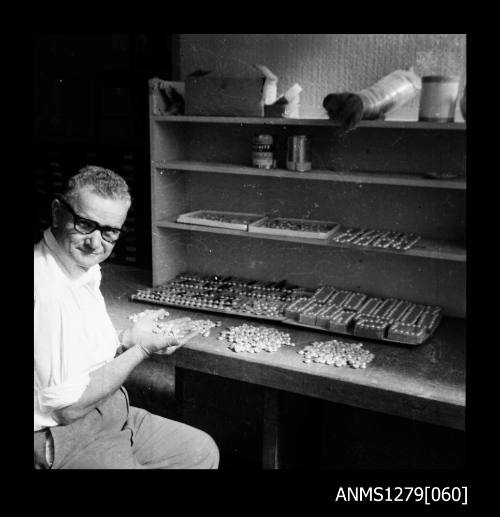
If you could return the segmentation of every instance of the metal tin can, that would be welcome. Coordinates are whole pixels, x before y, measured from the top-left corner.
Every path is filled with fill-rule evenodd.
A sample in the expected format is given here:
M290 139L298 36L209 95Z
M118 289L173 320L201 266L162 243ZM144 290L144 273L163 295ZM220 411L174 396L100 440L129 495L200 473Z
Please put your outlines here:
M297 171L303 172L311 170L312 166L310 154L310 143L309 138L305 135L296 135L288 137L287 154L287 169Z
M274 150L274 140L272 135L266 134L256 134L253 140L252 149L252 165L258 168L270 169L275 167Z
M424 76L422 79L422 88L419 109L419 121L446 122L454 122L455 110L458 95L459 83L457 77L445 76Z

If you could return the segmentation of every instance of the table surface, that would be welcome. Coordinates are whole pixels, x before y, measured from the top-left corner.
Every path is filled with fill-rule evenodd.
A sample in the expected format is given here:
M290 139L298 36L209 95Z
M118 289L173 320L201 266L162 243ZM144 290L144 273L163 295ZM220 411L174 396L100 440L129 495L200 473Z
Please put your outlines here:
M231 316L220 313L165 307L172 317L188 316L194 319L205 319L222 322L222 327L212 328L208 338L197 336L171 356L158 357L158 361L173 361L176 367L185 368L337 402L459 429L465 429L465 377L465 321L457 318L444 318L434 335L424 345L410 346L385 343L339 335L271 322ZM158 305L130 301L129 296L138 289L151 288L152 272L133 267L103 264L102 290L111 319L117 328L125 328L131 324L129 316L149 308L160 309ZM313 341L336 338L347 341L360 342L376 356L366 369L341 368L317 363L305 364L297 351ZM254 325L274 327L290 333L294 347L284 346L274 353L261 352L256 354L236 353L229 349L226 341L216 339L220 331L229 326L236 326L246 322Z

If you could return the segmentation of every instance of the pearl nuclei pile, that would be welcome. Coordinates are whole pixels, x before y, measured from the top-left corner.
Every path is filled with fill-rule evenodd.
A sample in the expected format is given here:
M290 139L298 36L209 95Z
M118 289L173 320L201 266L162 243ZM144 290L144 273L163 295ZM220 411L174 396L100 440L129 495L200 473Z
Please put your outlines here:
M261 352L273 353L283 346L295 346L289 333L272 328L252 325L246 323L236 326L232 326L220 332L216 340L228 342L228 348L236 353L248 353L253 354ZM346 366L354 368L364 368L373 360L374 355L363 348L362 343L351 343L335 340L323 342L316 341L296 352L301 355L305 364L318 363L339 367ZM189 316L170 320L163 320L170 314L165 309L153 310L148 309L139 313L128 316L134 323L146 315L153 315L151 333L159 334L180 339L194 331L198 332L202 337L208 337L212 328L221 327L222 323L218 321L214 323L210 320L192 320Z
M151 331L156 334L162 334L168 337L181 339L194 331L204 337L208 337L211 328L221 326L221 322L214 323L210 320L194 320L188 317L184 317L171 320L159 321L168 316L169 312L163 309L157 310L152 310L148 309L139 313L128 316L135 324L140 318L150 314L154 315Z

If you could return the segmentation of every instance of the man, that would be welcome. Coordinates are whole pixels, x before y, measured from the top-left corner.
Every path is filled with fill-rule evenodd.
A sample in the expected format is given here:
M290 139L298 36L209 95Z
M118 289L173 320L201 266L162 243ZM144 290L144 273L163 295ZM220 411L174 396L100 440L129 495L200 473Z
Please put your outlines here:
M217 446L209 435L190 426L154 415L144 410L130 406L127 394L122 385L133 369L150 354L159 351L169 355L193 336L188 336L181 342L152 332L153 322L159 311L152 311L123 332L119 339L105 308L105 303L99 288L101 276L99 263L108 258L120 236L131 201L126 181L112 171L88 165L69 181L66 190L52 203L52 224L34 250L34 447L35 469L128 469L217 468L219 459Z

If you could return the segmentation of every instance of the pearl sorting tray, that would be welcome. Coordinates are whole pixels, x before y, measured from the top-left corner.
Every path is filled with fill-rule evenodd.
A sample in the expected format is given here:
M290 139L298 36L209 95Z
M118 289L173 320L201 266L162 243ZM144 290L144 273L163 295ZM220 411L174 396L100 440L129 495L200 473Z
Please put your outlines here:
M262 319L334 334L341 334L355 338L410 345L423 344L436 330L442 318L442 308L394 298L383 298L329 286L318 287L315 291L290 285L285 282L262 282L231 277L205 276L189 273L180 275L163 285L138 291L130 297L135 301L194 310L220 313L254 319Z
M387 337L382 338L370 337L360 337L348 331L342 331L338 330L334 331L324 327L316 325L305 324L289 318L286 318L280 323L294 326L306 328L331 334L339 334L351 337L351 338L359 340L369 339L381 342L385 342L415 346L422 344L433 334L441 321L442 317L443 316L439 315L432 329L424 332L423 335L416 339L409 338L396 340L397 339L391 339Z
M275 217L269 217L263 220L254 222L249 225L248 230L251 233L259 233L264 234L297 237L320 239L328 239L340 228L339 224L335 222L303 219L299 219ZM301 225L299 224L310 225L321 225L326 227L325 231L316 231L298 230L282 228L272 228L267 225L272 222L275 222L286 225L287 223Z
M191 224L239 230L247 231L249 223L254 223L263 221L267 218L261 214L256 214L239 212L235 212L208 210L198 210L179 215L175 222ZM218 216L224 219L230 219L227 221L220 221L205 217L206 215L214 217Z
M131 300L164 306L168 306L207 312L211 312L233 316L244 317L254 319L259 319L278 322L285 321L286 317L284 316L272 316L258 315L248 312L242 312L232 309L220 309L213 307L195 307L180 303L170 302L165 302L160 300L148 299L138 294L134 294L130 296Z

